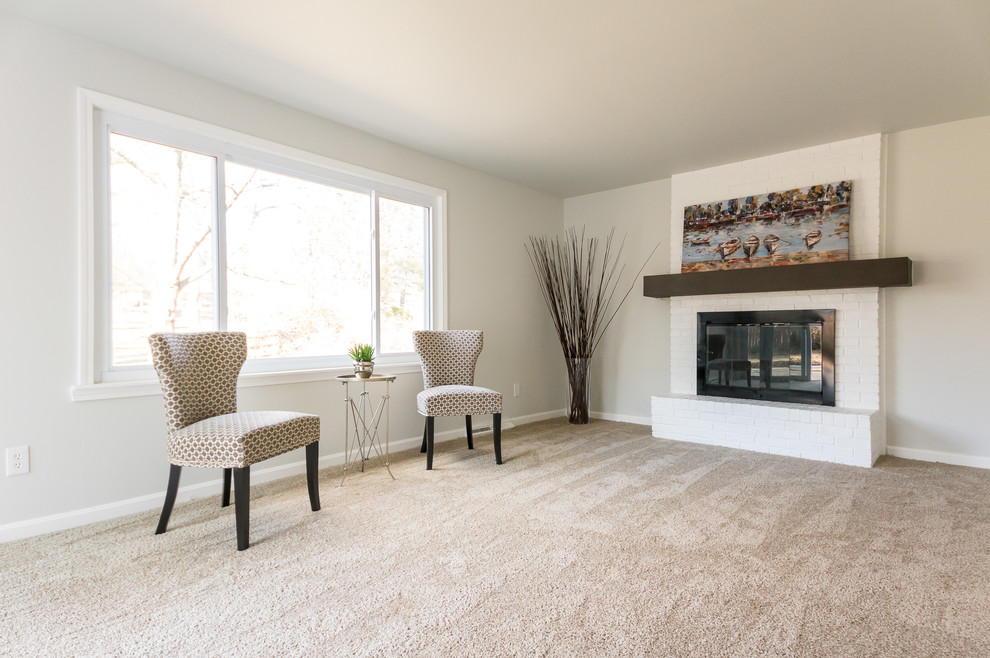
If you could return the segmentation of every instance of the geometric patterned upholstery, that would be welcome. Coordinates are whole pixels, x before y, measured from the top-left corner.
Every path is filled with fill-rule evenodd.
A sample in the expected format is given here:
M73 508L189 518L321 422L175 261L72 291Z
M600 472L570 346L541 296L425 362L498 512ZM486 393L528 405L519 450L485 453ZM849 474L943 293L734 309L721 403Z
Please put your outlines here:
M198 333L155 333L149 337L154 366L162 385L168 430L176 430L206 418L236 412L236 388L239 372L247 356L246 334L237 332L202 332Z
M423 372L425 390L417 394L417 411L426 417L421 452L426 454L426 469L432 471L435 436L435 417L460 415L465 417L465 426L469 450L473 449L472 416L491 414L496 464L502 464L501 447L501 423L502 395L497 391L473 385L475 367L483 346L483 335L481 331L457 330L440 331L413 331L414 349L420 358Z
M421 360L425 390L417 394L417 410L422 415L430 417L463 415L501 414L502 406L502 394L487 388L473 386L475 366L483 346L483 332L473 330L447 330L443 331L413 331L414 348Z
M169 460L174 465L220 468L242 468L307 445L319 439L320 419L315 415L283 411L249 411L222 415L205 419L170 433L168 438Z
M247 354L246 334L239 332L200 332L196 333L157 333L149 336L154 366L161 382L168 426L169 461L174 465L222 468L242 468L318 441L320 436L320 419L316 415L281 411L258 411L237 413L236 390L238 374Z
M417 396L417 410L421 415L435 417L466 415L477 415L501 413L502 409L502 394L486 387L450 385L430 388L420 392Z
M476 364L483 347L483 332L474 330L448 330L444 331L413 331L414 349L421 359L425 388L450 385L472 386L474 382L474 373Z
M281 411L259 411L237 412L237 381L240 370L247 357L246 334L239 332L200 332L196 333L157 333L149 336L154 366L161 383L168 427L169 477L164 503L155 535L165 534L177 495L182 469L187 466L220 468L224 470L222 506L229 506L231 483L234 489L237 551L246 550L250 544L250 473L252 464L304 447L306 455L306 477L311 509L315 512L320 509L318 477L319 459L320 417L315 415Z

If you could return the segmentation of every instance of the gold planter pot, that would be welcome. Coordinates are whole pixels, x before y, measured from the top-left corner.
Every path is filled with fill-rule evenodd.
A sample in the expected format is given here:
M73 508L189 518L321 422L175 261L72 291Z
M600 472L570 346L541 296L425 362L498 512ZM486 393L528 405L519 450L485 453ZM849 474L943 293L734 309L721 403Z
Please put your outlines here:
M364 379L371 377L374 367L374 361L361 361L354 363L354 373L356 377Z

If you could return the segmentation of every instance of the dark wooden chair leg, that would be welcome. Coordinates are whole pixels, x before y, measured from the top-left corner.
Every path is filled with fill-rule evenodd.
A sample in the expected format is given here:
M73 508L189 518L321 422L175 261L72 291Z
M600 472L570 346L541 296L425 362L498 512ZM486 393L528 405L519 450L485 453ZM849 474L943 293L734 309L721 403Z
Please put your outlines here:
M319 441L314 441L306 446L306 468L308 489L311 506L312 511L319 511L321 507L318 483Z
M427 417L426 431L427 437L427 470L432 470L433 466L434 440L434 417Z
M493 425L494 447L497 465L502 465L501 446L501 413L493 414Z
M169 519L176 499L180 476L182 467L174 464L170 466L170 471L165 500L160 518L155 534L163 534L166 530Z
M231 485L232 469L228 468L223 469L223 482L222 503L222 507L227 507L230 503L230 491Z
M421 449L421 453L427 453L427 440L429 425L429 418L427 418L424 424L424 428L423 439Z
M473 450L474 448L473 444L472 425L471 415L465 415L466 423L466 432L467 438L468 448Z
M249 547L249 511L250 489L250 465L242 468L233 468L235 507L235 518L237 541L237 551L243 551Z

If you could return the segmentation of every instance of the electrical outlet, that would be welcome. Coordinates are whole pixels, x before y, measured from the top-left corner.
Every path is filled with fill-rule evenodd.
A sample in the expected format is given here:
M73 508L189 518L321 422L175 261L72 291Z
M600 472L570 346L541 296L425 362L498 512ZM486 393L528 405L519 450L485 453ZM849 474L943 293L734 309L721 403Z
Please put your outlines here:
M30 473L29 453L29 446L19 446L6 449L6 475L10 476Z
M520 397L520 384L518 383L514 383L513 386L513 396L516 397Z

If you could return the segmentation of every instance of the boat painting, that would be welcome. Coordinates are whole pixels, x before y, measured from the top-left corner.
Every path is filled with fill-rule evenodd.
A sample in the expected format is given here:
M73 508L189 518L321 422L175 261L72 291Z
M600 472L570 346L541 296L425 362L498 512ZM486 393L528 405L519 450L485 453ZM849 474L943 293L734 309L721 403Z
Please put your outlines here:
M778 249L780 244L780 237L774 234L768 234L764 239L764 244L766 251L770 256L776 253Z
M741 243L738 238L732 238L718 245L713 251L718 252L723 260L735 251L739 249Z
M823 262L845 261L849 259L848 245L852 182L848 180L685 207L681 272L691 272Z
M820 229L815 229L804 236L804 241L808 249L812 249L822 238L822 233Z
M751 235L743 242L743 247L746 257L752 257L758 250L761 242L759 237L755 235Z

